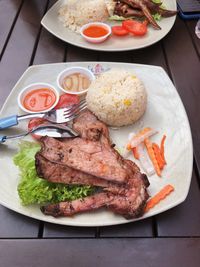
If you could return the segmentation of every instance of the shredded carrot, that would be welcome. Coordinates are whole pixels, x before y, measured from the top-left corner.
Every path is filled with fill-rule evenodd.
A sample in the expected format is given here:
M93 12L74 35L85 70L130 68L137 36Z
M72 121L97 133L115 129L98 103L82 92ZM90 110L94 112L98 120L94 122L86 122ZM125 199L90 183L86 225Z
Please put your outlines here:
M165 162L161 154L160 147L155 143L153 143L152 146L154 153L160 169L161 170L164 168Z
M131 150L131 146L130 143L128 143L126 148L128 148L126 149L130 151Z
M152 208L156 205L162 200L168 196L173 190L174 192L174 187L171 185L169 184L167 185L162 189L154 196L148 201L146 206L145 208L145 212L149 211Z
M147 127L143 129L136 134L134 136L130 142L130 143L127 144L127 150L131 150L132 148L131 143L134 138L134 140L142 136L148 132L153 130L151 129L153 128Z
M154 151L152 147L152 145L149 139L147 137L144 141L148 154L156 172L158 176L161 176L161 171L155 156Z
M166 139L166 135L163 135L161 142L160 149L162 157L166 165L166 161L164 153L165 152L164 145Z
M134 154L135 159L139 160L139 155L137 147L133 147L135 148L132 148L133 156Z

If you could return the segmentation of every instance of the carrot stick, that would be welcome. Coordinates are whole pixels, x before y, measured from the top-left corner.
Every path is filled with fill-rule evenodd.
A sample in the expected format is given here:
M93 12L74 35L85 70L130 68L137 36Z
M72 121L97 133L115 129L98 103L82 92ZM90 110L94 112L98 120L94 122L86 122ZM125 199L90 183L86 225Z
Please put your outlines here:
M154 153L160 169L162 170L165 164L165 162L161 154L160 147L155 143L153 143L152 146Z
M166 135L163 135L161 142L160 149L162 157L166 165L166 161L164 153L165 152L164 145L166 139Z
M149 211L152 208L156 205L162 200L168 196L173 190L174 192L174 187L171 185L169 184L167 185L162 189L154 196L148 201L146 206L145 208L145 212Z
M134 154L135 159L139 160L139 155L137 147L133 147L135 148L132 148L133 156Z
M158 176L161 176L161 173L160 168L157 161L153 150L152 145L149 139L147 137L144 141L147 151L151 161Z

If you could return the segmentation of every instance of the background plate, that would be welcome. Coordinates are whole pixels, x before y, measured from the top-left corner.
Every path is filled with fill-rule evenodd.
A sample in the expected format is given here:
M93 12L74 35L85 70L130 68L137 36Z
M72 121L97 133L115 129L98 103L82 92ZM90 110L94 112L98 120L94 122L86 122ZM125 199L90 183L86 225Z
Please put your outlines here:
M76 63L66 63L52 64L33 66L27 69L18 82L7 99L0 113L1 117L18 113L17 97L21 89L31 83L38 82L47 82L56 86L56 78L59 72L65 68L71 66L80 66L87 67L96 71L105 70L112 68L121 68L130 70L135 74L144 82L148 95L148 101L147 110L142 119L135 124L127 127L123 127L119 130L110 129L111 137L116 144L118 149L122 149L127 141L128 135L131 131L137 131L143 127L148 126L155 128L160 132L151 139L159 143L163 134L167 134L166 147L166 153L167 165L163 173L163 177L160 178L155 175L149 178L151 184L149 188L150 195L154 195L157 192L165 185L170 183L175 187L175 191L164 200L143 216L139 220L149 217L167 210L179 204L185 200L190 186L192 170L193 156L191 133L186 113L178 94L175 88L166 73L161 67L145 65L141 65L121 63L78 62ZM102 226L126 223L135 220L127 220L121 217L103 209L95 212L86 213L69 218L55 218L43 215L37 205L33 206L25 207L21 205L17 192L17 186L19 179L19 170L12 162L13 155L17 153L18 147L18 141L7 141L6 144L0 145L0 166L1 170L0 183L0 204L1 204L17 212L33 218L53 223L77 226ZM17 127L1 132L1 134L20 133L26 129L28 123L22 123ZM27 137L26 140L31 140L31 137ZM173 114L176 109L176 116ZM133 160L133 156L129 157Z
M59 21L58 16L58 11L68 0L59 0L46 14L42 19L41 24L51 33L60 39L73 45L84 48L92 50L103 51L125 51L137 49L146 47L151 45L157 42L163 38L170 30L175 22L176 16L168 18L164 18L158 23L162 29L160 30L156 30L149 26L148 34L143 37L138 37L126 36L122 38L121 37L113 36L104 42L100 44L92 44L85 41L80 35L73 32L67 28L63 26L62 22ZM176 0L163 0L163 4L165 5L167 9L173 10L177 10L176 4ZM107 22L111 25L116 25L117 22Z

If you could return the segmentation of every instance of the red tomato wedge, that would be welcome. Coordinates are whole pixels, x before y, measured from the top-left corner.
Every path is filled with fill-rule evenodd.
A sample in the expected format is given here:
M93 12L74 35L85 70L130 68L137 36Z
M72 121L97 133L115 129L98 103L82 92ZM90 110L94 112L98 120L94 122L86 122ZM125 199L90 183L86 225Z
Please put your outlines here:
M115 35L119 36L123 36L128 35L129 32L123 27L121 26L113 26L112 29L112 33Z
M30 131L34 128L44 123L45 122L47 121L45 119L37 118L33 118L35 119L31 119L28 124L28 131ZM34 139L38 140L42 137L40 136L35 134L31 134Z
M147 32L147 26L148 22L146 20L142 22L135 20L127 20L122 22L122 27L128 31L129 32L136 36L142 36L146 34Z
M64 95L61 95L58 103L55 107L55 109L65 108L66 107L70 105L77 104L79 103L79 97L76 95L66 94L62 94Z

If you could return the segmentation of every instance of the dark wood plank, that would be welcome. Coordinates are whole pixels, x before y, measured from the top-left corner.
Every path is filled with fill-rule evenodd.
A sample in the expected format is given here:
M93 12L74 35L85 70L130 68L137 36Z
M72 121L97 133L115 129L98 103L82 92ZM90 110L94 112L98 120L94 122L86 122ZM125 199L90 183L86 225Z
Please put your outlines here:
M40 26L40 21L45 10L47 1L33 0L25 2L21 10L8 44L2 59L0 66L0 86L1 90L0 99L0 105L2 105L5 99L18 79L24 71L28 66L32 56L36 39ZM0 209L0 236L5 237L37 237L39 229L39 222L28 218L28 217L21 216L11 212L2 207Z
M199 57L200 55L200 41L198 37L197 37L195 33L195 29L197 22L197 20L189 20L191 21L187 21L187 26L188 28L193 41L198 54Z
M66 44L62 41L55 37L45 29L43 28L42 28L38 42L36 51L34 56L33 63L34 64L44 64L62 62L64 61ZM53 0L50 0L49 3L48 8L49 8L57 1Z
M12 266L19 267L35 266L46 267L56 267L54 266L64 267L68 266L73 267L81 266L79 267L101 267L105 266L116 267L131 267L129 266L140 267L146 266L153 267L178 267L176 266L186 267L190 266L195 267L199 267L200 261L200 238L192 238L188 239L182 238L172 239L174 238L164 239L157 239L146 238L142 239L92 239L69 240L64 239L60 240L0 240L0 251L1 265L4 267L8 267Z
M120 62L135 63L142 64L157 65L162 67L167 70L165 60L162 49L161 42L158 43L144 49L135 50L127 52L111 53L100 53L100 61L107 61Z
M158 236L171 236L169 237L176 236L200 236L200 204L199 206L200 200L200 194L196 176L193 174L191 186L187 199L183 203L176 207L168 211L157 216Z
M25 1L20 13L6 49L2 58L0 68L0 88L2 88L0 96L0 104L2 105L12 88L17 81L28 66L30 62L36 39L40 26L40 21L42 17L45 10L47 1L32 0L30 1Z
M3 49L4 49L8 38L11 33L13 25L16 19L17 19L18 11L19 10L21 6L22 0L1 0L0 3L0 60L1 58L3 53Z
M52 224L45 223L44 228L43 237L46 238L82 238L95 237L95 228L83 227L73 227L60 225Z
M152 222L152 218L141 221L135 222L117 226L105 227L100 228L100 237L152 237L154 233L153 234Z
M12 211L2 206L0 206L0 238L37 238L38 236L38 228L39 224L38 221L32 219L19 214Z
M183 21L178 18L174 26L169 35L165 38L164 42L164 46L168 64L174 82L183 102L187 112L191 126L194 145L194 152L197 163L198 170L200 170L200 137L199 118L196 114L200 114L200 104L199 106L200 92L199 88L200 80L199 70L200 68L200 63L193 45L191 38L185 25Z
M98 59L98 53L94 51L87 50L82 48L75 47L75 46L67 44L67 50L66 61L69 62L87 61L97 61Z

